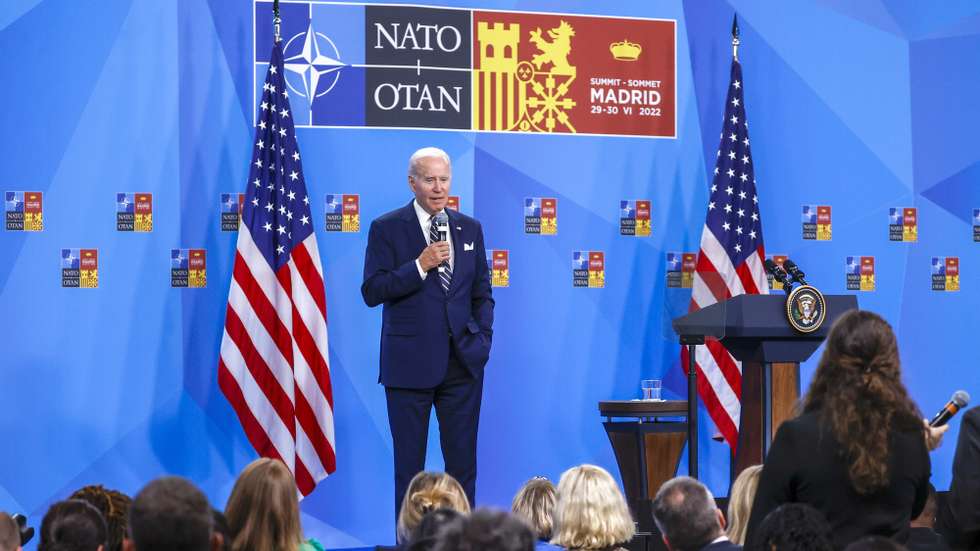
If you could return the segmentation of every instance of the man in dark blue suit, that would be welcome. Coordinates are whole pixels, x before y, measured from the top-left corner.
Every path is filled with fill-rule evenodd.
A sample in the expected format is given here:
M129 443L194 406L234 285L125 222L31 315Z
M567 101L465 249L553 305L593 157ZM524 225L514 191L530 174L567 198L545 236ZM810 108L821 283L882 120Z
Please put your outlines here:
M440 429L440 439L447 472L461 483L472 506L475 494L477 433L483 385L483 372L491 346L494 305L481 225L475 219L446 208L451 185L451 163L445 151L424 147L410 157L408 183L416 198L409 204L379 217L371 223L365 259L364 279L361 290L365 302L370 308L383 303L379 382L385 386L388 414L394 449L396 516L411 478L424 469L430 410L435 407Z
M740 551L742 547L731 542L725 534L725 519L723 514L717 507L711 492L701 482L689 477L676 477L663 484L657 493L652 506L655 523L667 548L671 551Z

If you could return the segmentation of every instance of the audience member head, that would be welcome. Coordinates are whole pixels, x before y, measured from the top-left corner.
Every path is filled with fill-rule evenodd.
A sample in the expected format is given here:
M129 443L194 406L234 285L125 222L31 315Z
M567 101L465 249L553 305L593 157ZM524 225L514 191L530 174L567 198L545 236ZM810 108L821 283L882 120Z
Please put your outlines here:
M907 548L891 539L880 536L868 536L854 542L845 547L843 551L906 551Z
M410 482L402 502L397 523L397 533L399 542L407 542L425 514L438 508L449 508L461 513L470 513L469 503L464 491L458 482L451 476L442 472L423 471L415 475Z
M759 481L762 465L753 465L743 470L736 479L732 486L729 498L727 520L727 536L731 542L744 546L747 526Z
M799 503L789 503L781 506L769 513L763 520L747 547L752 550L765 551L834 551L829 526L823 515L811 506Z
M534 477L523 485L512 501L512 510L513 514L527 522L535 532L538 540L548 540L552 537L554 512L556 500L556 488L549 479L542 477Z
M535 537L530 527L522 520L503 512L484 509L479 509L471 515L459 518L447 525L440 533L434 551L533 551L535 547Z
M225 515L230 533L234 534L230 547L232 551L249 551L263 549L293 551L302 543L302 532L300 522L296 483L288 467L282 461L261 457L245 467L234 486L226 506Z
M919 516L912 520L910 525L914 528L927 528L931 529L935 528L937 513L938 509L936 491L933 485L930 482L928 489L927 499L923 509Z
M610 474L602 468L592 465L582 465L565 471L559 481L554 516L554 528L551 543L567 548L586 549L599 549L629 542L635 533L634 524L624 497L617 484Z
M84 500L99 510L106 522L108 533L107 551L121 551L122 543L126 536L128 512L131 502L131 497L118 491L106 489L101 485L90 485L79 489L72 494L69 498Z
M184 478L169 476L156 479L145 486L134 498L129 510L129 537L124 543L125 551L206 551L216 549L217 538L213 538L211 508L205 495L193 484Z
M653 504L653 514L655 522L662 535L664 542L671 551L697 551L724 534L724 518L708 488L695 479L686 476L674 478L663 484L656 494Z
M211 509L212 519L212 529L215 539L219 541L216 547L219 551L230 551L232 538L226 518L222 512L214 508Z
M902 379L896 338L889 324L877 314L861 310L852 310L843 314L834 324L826 340L826 346L804 401L804 412L819 411L823 420L844 449L849 460L848 475L854 489L861 494L869 494L887 485L889 476L887 459L889 434L891 430L923 430L921 415L909 396Z
M438 535L441 530L463 516L463 514L452 509L445 508L441 508L429 512L425 514L411 536L409 551L427 551L433 549L438 540Z
M0 551L17 551L21 549L20 529L15 520L8 513L0 512Z
M104 551L107 539L107 530L105 520L97 509L85 501L70 499L52 504L42 520L38 551Z

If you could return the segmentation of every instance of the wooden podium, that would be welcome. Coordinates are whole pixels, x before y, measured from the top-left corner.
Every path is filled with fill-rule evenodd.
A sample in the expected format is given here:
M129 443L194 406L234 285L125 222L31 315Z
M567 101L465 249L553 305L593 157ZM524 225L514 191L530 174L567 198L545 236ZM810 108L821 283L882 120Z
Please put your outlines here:
M661 485L675 475L683 449L688 439L688 428L689 402L682 400L652 401L629 400L625 401L599 401L599 413L606 419L603 423L616 457L626 497L634 519L639 523L641 532L653 532L653 528L650 504Z
M741 414L738 444L733 472L733 477L749 466L762 463L776 429L785 419L793 417L800 394L799 363L808 359L823 341L834 321L846 311L857 308L856 296L850 295L826 295L826 319L818 330L805 334L792 329L786 318L785 295L739 295L675 319L672 324L682 344L688 346L690 362L693 367L695 347L708 338L717 339L742 365ZM697 387L696 370L689 368L689 400L697 400L692 391Z

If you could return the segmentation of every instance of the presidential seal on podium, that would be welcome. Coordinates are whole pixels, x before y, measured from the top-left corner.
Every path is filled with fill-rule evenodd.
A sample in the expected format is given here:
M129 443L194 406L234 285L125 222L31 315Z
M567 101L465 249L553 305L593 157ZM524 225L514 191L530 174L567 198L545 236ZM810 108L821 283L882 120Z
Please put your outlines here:
M825 319L827 308L825 298L819 290L809 285L802 285L792 290L788 295L786 301L786 311L789 324L796 330L802 333L810 333L820 328Z

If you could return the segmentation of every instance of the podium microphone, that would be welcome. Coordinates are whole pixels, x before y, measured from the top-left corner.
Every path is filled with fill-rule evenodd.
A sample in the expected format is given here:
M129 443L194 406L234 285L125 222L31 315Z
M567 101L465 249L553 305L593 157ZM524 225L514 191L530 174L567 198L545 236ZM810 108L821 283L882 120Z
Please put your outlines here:
M796 264L796 263L789 259L787 259L783 262L783 266L792 278L794 280L802 285L808 285L804 278L805 275Z
M970 400L970 396L966 391L958 390L952 396L950 400L934 417L929 423L929 427L939 427L946 424L958 411L966 406Z
M778 281L783 284L784 290L788 293L791 291L792 283L786 271L771 259L766 259L764 263L766 271Z

